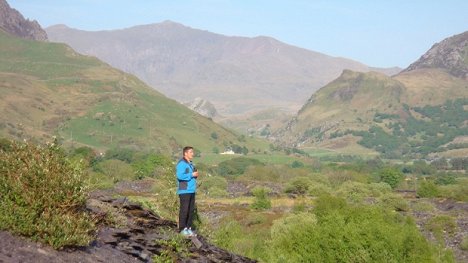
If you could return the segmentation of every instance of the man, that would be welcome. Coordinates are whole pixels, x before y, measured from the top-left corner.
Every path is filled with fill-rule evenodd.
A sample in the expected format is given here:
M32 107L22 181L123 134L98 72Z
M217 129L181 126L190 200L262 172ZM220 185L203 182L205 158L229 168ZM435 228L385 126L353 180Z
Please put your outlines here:
M196 187L198 172L192 162L193 157L194 153L193 147L187 146L183 148L183 158L178 162L176 166L177 184L177 193L179 196L180 201L179 220L179 230L182 235L187 236L194 236L192 229L192 224L194 216L195 208L195 199Z

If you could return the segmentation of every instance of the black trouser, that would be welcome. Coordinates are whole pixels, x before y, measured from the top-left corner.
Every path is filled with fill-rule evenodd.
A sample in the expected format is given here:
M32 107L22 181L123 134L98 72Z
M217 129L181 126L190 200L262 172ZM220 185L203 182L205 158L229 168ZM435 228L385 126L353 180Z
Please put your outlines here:
M195 193L189 193L185 194L179 194L180 201L179 220L179 229L181 232L184 228L188 227L186 228L192 227L192 223L194 215L195 207Z

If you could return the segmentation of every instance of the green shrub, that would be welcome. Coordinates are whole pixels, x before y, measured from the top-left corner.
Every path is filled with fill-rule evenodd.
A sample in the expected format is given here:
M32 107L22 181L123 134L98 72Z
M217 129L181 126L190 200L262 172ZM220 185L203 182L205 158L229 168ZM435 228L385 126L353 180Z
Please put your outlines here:
M351 202L355 202L357 203L362 202L365 198L370 196L371 192L368 188L368 184L360 183L359 182L347 181L340 186L336 193L338 196L342 197Z
M113 178L99 172L89 171L86 174L86 180L85 180L87 184L90 189L110 189L114 187L114 182Z
M380 198L380 201L382 206L391 210L400 211L409 211L409 205L407 201L402 197L398 195L392 193L388 193Z
M156 207L155 212L159 215L164 218L168 218L172 219L177 218L179 206L179 199L176 191L175 166L171 164L172 165L166 166L155 176L155 183L153 186L156 198L155 199L155 205Z
M465 250L463 251L468 251L468 236L465 236L460 244L460 249Z
M87 245L92 239L92 233L95 229L93 221L84 210L87 194L87 190L82 180L82 169L79 164L69 162L59 147L54 144L49 144L43 147L34 145L30 143L12 143L9 152L0 150L0 212L0 229L26 236L38 241L46 243L56 248L74 245Z
M435 206L432 203L424 201L418 201L414 203L413 203L411 207L415 212L431 212L435 210Z
M237 221L233 220L227 220L224 224L220 226L220 227L213 235L213 240L216 245L229 250L234 250L235 244L237 239L241 238L242 229L240 224Z
M382 182L384 182L388 184L394 189L398 186L398 184L402 181L404 177L402 172L399 169L391 167L385 167L379 171L379 175Z
M225 178L218 176L202 176L199 180L199 187L198 191L208 196L215 197L222 197L227 195L227 181Z
M375 197L379 197L386 194L391 192L392 190L391 186L388 183L382 182L378 183L370 183L368 186L372 196Z
M468 178L457 178L455 184L439 186L437 187L438 191L438 196L443 197L449 198L460 201L468 202Z
M224 161L218 164L218 173L221 175L225 176L236 175L240 175L244 173L248 167L252 165L256 165L263 166L264 164L256 159L243 157L237 157L230 160Z
M111 160L106 160L98 164L98 171L103 174L112 179L113 183L124 181L131 181L136 179L139 177L135 173L131 165L123 161L114 159L109 159Z
M324 194L328 194L332 192L332 191L331 187L325 184L317 182L313 182L309 188L309 190L308 194L312 196L319 196Z
M265 262L435 262L436 251L419 231L411 219L375 206L356 206L348 205L344 199L328 196L323 196L316 200L317 204L313 214L306 213L290 216L275 222L271 230L271 238L268 244L268 255Z
M245 180L251 180L267 182L278 182L280 179L280 173L276 167L274 166L264 166L254 165L246 168L245 172L240 177L240 179Z
M131 165L135 172L138 178L149 177L153 177L160 172L159 170L172 165L170 158L162 155L152 154L148 154L141 157L134 161Z
M255 187L252 191L253 194L255 198L253 203L251 204L251 208L255 209L256 210L265 210L271 208L271 201L268 195L270 191L268 188L262 187Z
M312 183L310 179L307 177L297 177L290 181L286 187L285 192L288 193L296 194L300 195L304 195L308 192L310 187Z
M428 198L433 197L437 197L439 193L437 185L432 181L425 180L420 183L418 188L417 191L417 196L420 197L424 197Z

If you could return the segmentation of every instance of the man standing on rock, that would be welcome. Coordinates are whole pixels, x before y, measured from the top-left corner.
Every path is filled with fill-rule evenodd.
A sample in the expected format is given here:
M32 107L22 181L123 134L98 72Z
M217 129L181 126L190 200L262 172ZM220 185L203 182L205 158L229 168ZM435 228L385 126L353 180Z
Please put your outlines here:
M194 150L192 146L187 146L183 148L183 158L178 162L176 166L177 186L177 193L179 196L180 201L179 220L179 230L182 235L187 236L194 236L192 229L192 224L194 216L195 208L195 197L198 172L192 162L194 154Z

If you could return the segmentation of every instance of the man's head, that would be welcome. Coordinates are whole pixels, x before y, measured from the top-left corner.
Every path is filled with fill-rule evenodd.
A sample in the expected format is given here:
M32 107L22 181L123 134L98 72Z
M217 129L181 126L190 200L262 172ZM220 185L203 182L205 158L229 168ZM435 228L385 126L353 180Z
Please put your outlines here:
M189 146L187 146L183 148L183 158L189 161L193 159L194 154L193 147Z

